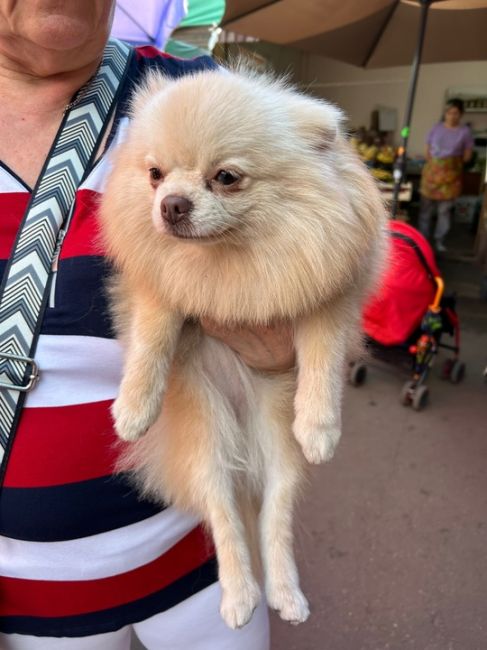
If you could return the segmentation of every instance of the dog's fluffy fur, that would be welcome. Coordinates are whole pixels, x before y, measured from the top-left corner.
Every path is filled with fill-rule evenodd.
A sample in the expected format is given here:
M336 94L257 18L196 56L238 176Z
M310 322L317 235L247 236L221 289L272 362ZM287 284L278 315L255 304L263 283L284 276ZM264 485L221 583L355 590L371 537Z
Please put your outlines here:
M133 102L133 122L116 156L102 204L101 221L107 250L121 274L114 304L127 355L123 381L113 410L118 436L133 442L124 462L135 470L144 492L200 514L212 531L219 563L223 619L234 628L247 623L261 595L253 566L243 510L257 521L267 601L285 619L298 623L308 617L308 605L300 589L292 548L292 509L306 462L317 463L331 458L340 435L340 413L347 345L358 331L362 301L376 277L384 246L384 208L374 181L347 144L341 130L341 114L335 107L292 90L284 82L236 70L204 72L175 81L151 75ZM206 316L223 325L263 325L283 319L294 323L297 370L275 375L250 370L229 347L203 333L197 321ZM185 199L169 220L167 203Z

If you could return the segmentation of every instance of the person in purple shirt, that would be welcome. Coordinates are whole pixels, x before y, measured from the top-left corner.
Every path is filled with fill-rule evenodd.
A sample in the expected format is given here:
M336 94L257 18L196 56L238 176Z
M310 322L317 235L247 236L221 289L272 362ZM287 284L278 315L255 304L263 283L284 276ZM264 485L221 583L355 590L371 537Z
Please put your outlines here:
M437 215L437 220L434 232L435 249L439 252L446 252L444 239L450 228L451 215L455 199L460 195L462 179L463 165L471 159L473 147L473 137L468 126L461 124L461 119L464 112L464 105L462 99L452 99L447 102L442 122L437 123L430 131L427 138L426 161L422 172L420 188L421 200L419 216L419 229L425 237L429 237L432 217L436 209Z

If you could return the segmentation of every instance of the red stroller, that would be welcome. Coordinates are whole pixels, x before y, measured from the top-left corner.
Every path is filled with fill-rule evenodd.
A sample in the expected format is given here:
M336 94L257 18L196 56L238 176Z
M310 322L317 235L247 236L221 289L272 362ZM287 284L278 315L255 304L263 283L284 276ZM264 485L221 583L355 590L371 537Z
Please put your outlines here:
M459 321L455 308L455 297L443 295L444 285L431 248L426 239L413 227L402 222L391 220L389 226L391 240L387 267L379 291L366 305L363 316L363 326L369 348L373 355L387 361L406 360L412 377L405 383L401 392L401 401L405 406L412 405L414 409L421 410L428 402L428 388L425 383L440 346L454 352L454 356L443 363L442 376L454 383L461 381L466 367L458 358L460 347L460 330ZM351 365L349 379L354 386L360 385L366 380L367 369L364 363L356 362ZM441 341L443 333L454 337L454 345L447 345Z

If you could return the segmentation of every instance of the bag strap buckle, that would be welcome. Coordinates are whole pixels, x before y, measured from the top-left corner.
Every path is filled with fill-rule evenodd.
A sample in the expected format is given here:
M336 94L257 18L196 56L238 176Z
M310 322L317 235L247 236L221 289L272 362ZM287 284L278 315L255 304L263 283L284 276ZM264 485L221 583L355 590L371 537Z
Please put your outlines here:
M22 355L0 352L0 360L6 359L5 360L24 363L29 367L30 365L30 374L27 378L27 384L14 384L0 380L0 389L15 390L21 392L30 392L36 385L39 380L40 376L39 366L34 359Z

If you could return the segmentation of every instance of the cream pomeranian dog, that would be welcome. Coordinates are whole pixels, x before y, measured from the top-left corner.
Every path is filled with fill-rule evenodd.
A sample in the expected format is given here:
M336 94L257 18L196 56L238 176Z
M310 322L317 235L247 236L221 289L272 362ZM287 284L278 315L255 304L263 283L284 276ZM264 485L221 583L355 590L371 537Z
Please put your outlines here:
M239 70L216 70L174 80L151 75L135 96L127 138L116 153L101 207L102 232L108 253L119 273L113 303L126 355L123 381L112 410L118 435L131 444L122 465L133 468L144 492L200 515L210 528L217 553L222 594L221 613L228 626L240 627L249 620L261 596L249 535L252 524L257 531L267 602L286 620L298 623L309 617L308 603L301 591L293 554L292 511L307 461L316 464L331 458L340 436L340 416L347 347L360 328L361 305L376 276L383 256L385 211L374 181L342 136L340 110L323 101L304 96L281 81ZM278 375L248 368L233 350L203 332L198 321L203 317L228 327L263 325L284 320L293 323L297 368Z

